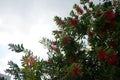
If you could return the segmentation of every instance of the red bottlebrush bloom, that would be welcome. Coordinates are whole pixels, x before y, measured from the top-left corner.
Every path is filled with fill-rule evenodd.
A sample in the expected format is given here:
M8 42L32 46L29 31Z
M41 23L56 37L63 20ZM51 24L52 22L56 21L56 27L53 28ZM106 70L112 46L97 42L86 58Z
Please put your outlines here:
M113 54L111 60L112 58L112 61L114 65L118 63L118 59L116 54Z
M32 55L30 56L29 57L29 62L30 60L29 65L31 68L36 62L36 58Z
M98 60L104 60L107 55L105 50L101 50L103 51L99 51L98 54Z
M78 23L78 19L74 18L70 20L68 24L69 27L73 25L77 25Z
M107 57L106 62L111 65L112 63L112 62L111 58L108 58Z
M98 60L102 60L100 61L104 60L104 56L102 55L98 55Z
M69 56L68 59L71 63L72 62L75 60L75 56Z
M83 10L78 6L76 9L76 10L78 14L82 14L83 12Z
M110 54L109 55L106 59L106 61L108 64L115 65L118 63L118 59L116 54L114 53Z
M106 35L107 31L105 29L101 29L98 34L100 34L98 35L102 38Z
M63 37L62 42L63 45L69 44L70 42L70 38L68 36L64 36L66 37Z
M88 33L89 37L93 37L94 33L94 32L91 31Z
M57 51L58 49L56 45L52 45L54 46L51 46L51 48L53 51Z
M72 71L72 77L75 77L77 75L75 71Z
M109 21L111 22L112 21L115 19L115 13L112 11L106 11L104 14L104 18Z
M110 44L111 49L112 48L116 47L117 44L116 41L111 41Z
M115 27L115 23L114 22L110 22L109 27L110 29L114 29Z
M77 25L78 23L78 19L74 18L71 20L72 25Z
M36 62L36 58L32 55L28 56L30 57L24 58L24 62L27 66L31 68Z
M118 59L116 54L114 52L111 54L107 54L105 50L101 50L103 51L99 51L98 54L98 60L101 60L107 62L109 64L114 65L118 63Z
M79 76L83 75L82 74L81 69L79 66L75 66L74 70L72 72L72 77L74 77L78 75Z

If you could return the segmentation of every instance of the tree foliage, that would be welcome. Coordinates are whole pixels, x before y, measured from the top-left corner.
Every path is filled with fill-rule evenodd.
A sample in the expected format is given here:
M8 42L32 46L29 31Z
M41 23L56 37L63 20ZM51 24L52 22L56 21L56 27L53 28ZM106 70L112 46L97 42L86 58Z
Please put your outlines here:
M58 29L53 31L53 34L55 39L54 40L50 40L45 38L41 41L39 42L41 43L48 48L48 60L40 60L36 57L34 57L32 53L29 53L32 51L27 50L22 46L24 45L17 45L11 44L9 45L11 50L17 52L22 52L20 51L27 53L23 57L21 61L22 63L22 68L19 68L16 64L12 62L12 65L10 62L10 68L5 71L15 76L15 79L21 80L42 80L40 79L49 80L118 80L120 77L120 53L120 41L119 43L120 37L120 2L117 0L107 0L99 1L99 4L95 4L92 2L88 0L80 0L80 5L76 4L73 6L73 10L70 12L70 16L66 17L63 19L57 16L56 15L54 19L58 27Z

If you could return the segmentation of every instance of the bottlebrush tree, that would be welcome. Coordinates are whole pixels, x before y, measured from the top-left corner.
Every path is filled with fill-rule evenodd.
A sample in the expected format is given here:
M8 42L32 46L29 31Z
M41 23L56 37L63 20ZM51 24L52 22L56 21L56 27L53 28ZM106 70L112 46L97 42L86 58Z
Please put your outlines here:
M19 45L10 44L10 47L13 51L18 52L26 52L25 56L23 56L22 63L22 69L17 66L15 66L13 62L9 62L10 68L5 71L15 76L15 78L21 80L21 79L30 80L38 80L42 79L47 80L118 80L120 77L120 47L120 2L117 0L107 0L99 1L99 4L96 4L91 1L87 0L80 0L81 5L76 4L73 6L73 10L70 12L70 16L63 19L57 16L56 15L54 19L58 27L58 29L53 31L54 39L55 40L52 40L44 38L40 43L44 44L48 49L48 60L40 60L32 55L25 51L24 47L23 47Z

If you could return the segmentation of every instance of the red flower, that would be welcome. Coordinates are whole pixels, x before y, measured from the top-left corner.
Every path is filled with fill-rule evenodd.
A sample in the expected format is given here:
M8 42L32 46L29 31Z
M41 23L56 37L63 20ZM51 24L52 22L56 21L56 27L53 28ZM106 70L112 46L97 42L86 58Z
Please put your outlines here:
M112 21L115 19L115 13L112 11L106 11L104 14L104 18L109 21L111 22Z
M101 50L103 51L99 51L98 54L98 60L104 60L107 55L105 50Z
M118 63L118 59L116 54L113 54L111 59L112 59L113 64L117 64Z
M78 6L76 9L76 10L78 14L82 14L83 12L83 10Z
M72 25L77 25L78 23L78 19L74 18L71 20Z
M74 18L72 18L68 24L69 27L73 25L77 25L78 23L78 19Z
M111 58L107 58L109 59L106 59L106 62L111 65L112 63L112 62Z
M88 33L89 37L93 37L94 33L94 32L91 31Z
M101 50L103 51L99 51L98 54L98 60L101 60L107 62L109 64L114 65L118 63L118 59L116 54L114 52L111 54L107 54L105 50Z
M116 47L117 43L115 41L111 41L110 44L111 49L112 48Z
M110 54L109 55L106 59L106 62L109 64L113 64L114 65L118 63L118 59L116 54L114 53Z
M63 37L62 42L63 45L66 45L70 43L70 38L68 36L64 36L66 37Z
M56 45L52 45L54 46L51 46L51 49L55 51L59 50L58 49Z
M102 55L98 55L98 60L104 60L104 56Z
M101 29L98 34L100 34L98 35L102 38L106 35L107 31L105 29Z
M69 56L68 59L71 63L72 62L75 60L75 56Z
M81 76L82 72L81 73L81 68L79 66L75 66L72 72L72 77L74 77L78 75L79 76Z
M36 57L32 56L34 55L29 55L31 56L24 58L24 62L27 66L31 68L36 62Z
M110 22L109 27L111 28L109 29L114 29L115 27L115 23L114 22Z

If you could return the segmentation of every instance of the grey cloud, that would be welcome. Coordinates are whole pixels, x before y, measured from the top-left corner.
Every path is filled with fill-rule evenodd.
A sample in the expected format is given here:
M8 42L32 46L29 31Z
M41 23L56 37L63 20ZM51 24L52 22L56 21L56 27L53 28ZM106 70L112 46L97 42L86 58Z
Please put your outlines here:
M3 31L10 32L14 32L15 29L19 30L17 31L25 32L29 32L29 28L35 25L35 24L42 23L37 20L39 20L43 22L46 22L47 25L47 21L49 18L53 21L53 17L60 14L60 16L65 16L67 12L68 14L66 15L70 14L68 12L72 9L72 5L76 2L79 2L79 0L70 0L72 1L64 0L65 1L59 0L1 0L0 3L0 19L1 19L3 23L4 24L0 25L0 32L1 30Z

